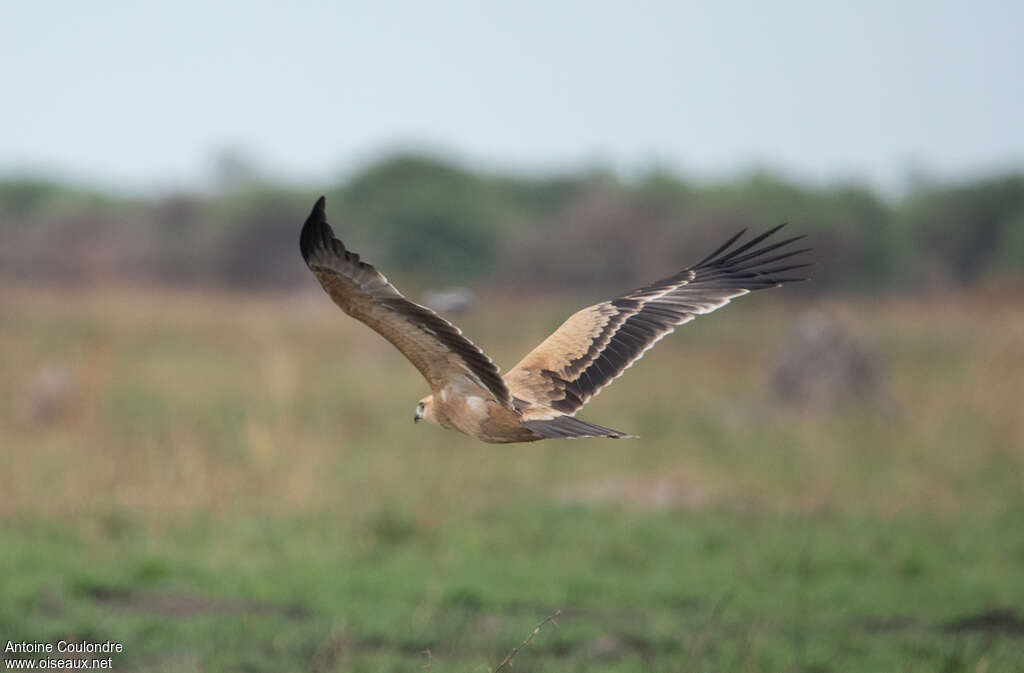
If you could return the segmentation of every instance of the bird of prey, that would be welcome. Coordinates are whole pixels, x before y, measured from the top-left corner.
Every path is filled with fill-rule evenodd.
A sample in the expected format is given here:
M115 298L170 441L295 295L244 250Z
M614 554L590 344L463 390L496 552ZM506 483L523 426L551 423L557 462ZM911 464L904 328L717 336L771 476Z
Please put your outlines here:
M369 326L394 345L425 377L432 392L419 401L413 417L493 443L529 442L549 438L607 437L620 439L631 435L574 418L576 412L677 326L716 309L749 292L805 279L791 276L789 272L811 265L790 259L809 249L792 249L799 236L761 245L784 224L739 244L743 230L700 261L671 276L578 311L505 374L457 328L430 309L408 300L377 270L343 245L326 221L324 197L319 198L301 231L300 247L303 258L333 301L346 313Z

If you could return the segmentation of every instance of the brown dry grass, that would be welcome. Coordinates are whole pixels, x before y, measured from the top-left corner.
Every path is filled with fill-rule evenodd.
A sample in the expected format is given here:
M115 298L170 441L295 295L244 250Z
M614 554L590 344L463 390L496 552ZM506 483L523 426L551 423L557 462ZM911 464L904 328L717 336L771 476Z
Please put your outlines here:
M9 289L0 292L0 396L0 473L5 474L0 513L62 516L124 508L156 519L188 511L223 513L325 509L354 520L379 509L381 500L415 511L426 527L452 511L503 502L574 499L619 502L632 506L724 507L875 512L1001 508L1024 494L1024 306L1017 296L970 294L927 298L831 299L814 302L882 356L884 392L873 402L828 412L804 413L775 405L767 388L767 368L794 318L807 307L776 296L749 298L681 329L589 406L580 416L642 436L629 442L588 441L492 446L411 422L412 408L426 388L414 370L385 342L341 313L318 291L289 296L213 295L125 290L66 292ZM458 323L506 369L581 303L494 298ZM39 418L39 380L45 368L65 373L67 388L56 394L52 419Z

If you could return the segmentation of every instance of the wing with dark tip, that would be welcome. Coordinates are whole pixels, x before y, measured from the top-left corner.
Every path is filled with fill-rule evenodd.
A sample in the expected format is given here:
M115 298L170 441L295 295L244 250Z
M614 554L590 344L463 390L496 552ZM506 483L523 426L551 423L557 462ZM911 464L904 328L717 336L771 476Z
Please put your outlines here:
M800 236L769 243L765 241L785 225L780 225L744 243L739 242L745 231L741 231L699 262L672 276L577 312L505 375L505 382L515 397L568 414L574 413L640 358L659 340L696 316L712 312L746 293L805 279L792 273L811 264L794 262L793 258L809 249L793 249L792 245Z
M343 311L366 324L394 345L421 373L435 392L453 383L468 383L489 392L498 402L511 408L511 398L497 367L481 350L461 334L460 330L428 308L409 301L371 265L361 260L358 254L348 251L342 242L336 238L325 217L325 200L322 196L316 203L301 232L300 245L302 256L327 293Z

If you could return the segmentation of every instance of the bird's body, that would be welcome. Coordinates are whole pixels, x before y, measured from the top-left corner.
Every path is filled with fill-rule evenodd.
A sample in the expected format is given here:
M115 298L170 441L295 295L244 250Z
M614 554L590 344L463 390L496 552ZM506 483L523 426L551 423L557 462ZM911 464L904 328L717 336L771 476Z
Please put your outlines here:
M466 391L457 385L440 389L439 393L431 395L434 399L430 407L433 413L421 415L421 418L433 421L442 427L459 431L487 442L501 443L533 441L544 438L522 424L522 417L520 413L499 403L484 391L472 386Z
M454 326L429 309L407 300L376 269L345 248L326 222L324 198L320 197L303 227L300 240L301 254L326 291L342 310L371 327L403 353L426 379L432 391L418 403L413 420L423 420L493 443L527 442L548 438L598 437L621 438L629 435L574 418L575 412L636 361L660 339L695 316L712 311L743 294L797 280L782 274L809 264L777 264L806 250L782 250L800 236L756 248L780 226L738 246L739 233L702 261L674 275L577 312L502 377L493 362Z

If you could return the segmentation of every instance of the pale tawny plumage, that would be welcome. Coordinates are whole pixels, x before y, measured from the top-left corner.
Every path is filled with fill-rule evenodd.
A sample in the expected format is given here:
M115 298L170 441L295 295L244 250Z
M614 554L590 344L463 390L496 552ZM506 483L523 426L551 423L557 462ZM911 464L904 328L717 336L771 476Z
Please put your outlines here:
M326 221L324 197L319 198L303 227L299 245L304 259L334 302L345 312L374 329L405 355L426 379L432 392L419 402L413 420L423 419L488 442L507 443L553 438L596 437L621 438L629 435L577 419L573 415L675 327L727 304L734 297L800 279L786 273L809 265L783 261L808 250L789 247L799 236L757 247L783 224L739 245L740 232L698 263L664 279L577 312L502 377L494 363L457 328L430 309L406 300L376 269L345 248Z

